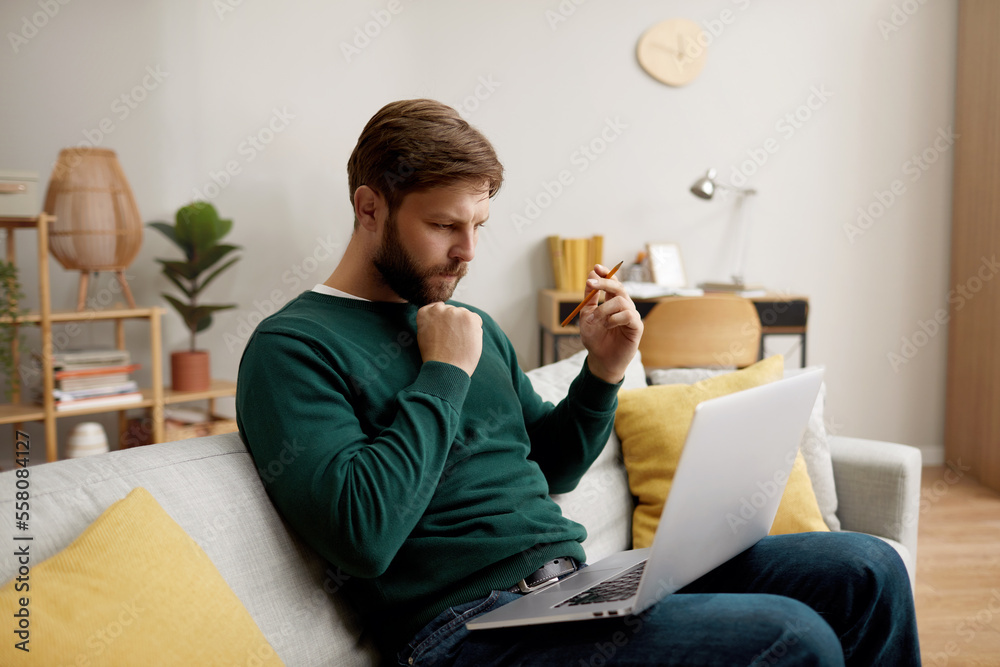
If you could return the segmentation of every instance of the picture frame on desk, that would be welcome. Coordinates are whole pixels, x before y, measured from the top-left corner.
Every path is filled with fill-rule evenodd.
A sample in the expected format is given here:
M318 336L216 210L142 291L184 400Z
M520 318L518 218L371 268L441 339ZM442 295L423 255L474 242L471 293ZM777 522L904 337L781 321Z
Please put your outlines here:
M687 286L687 281L680 250L679 245L675 243L655 242L648 242L647 248L651 278L656 285L664 287L681 288Z

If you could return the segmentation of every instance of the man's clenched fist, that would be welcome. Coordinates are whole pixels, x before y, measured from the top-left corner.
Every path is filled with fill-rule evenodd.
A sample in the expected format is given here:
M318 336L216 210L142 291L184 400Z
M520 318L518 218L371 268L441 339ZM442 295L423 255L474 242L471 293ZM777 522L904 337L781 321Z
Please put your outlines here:
M467 309L450 305L443 302L434 302L420 308L417 313L417 342L423 361L438 361L458 366L471 377L477 367L482 351L482 320L479 315Z

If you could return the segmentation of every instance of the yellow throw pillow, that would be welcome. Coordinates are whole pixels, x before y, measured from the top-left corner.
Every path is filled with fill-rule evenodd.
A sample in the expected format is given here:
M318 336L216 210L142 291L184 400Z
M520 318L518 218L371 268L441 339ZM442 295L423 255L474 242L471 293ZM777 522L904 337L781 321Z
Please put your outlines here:
M0 665L283 665L237 596L233 592L205 553L143 488L137 488L111 506L62 552L30 567L27 590L16 590L17 577L0 588L0 608L15 614L26 608L27 653L16 646L26 635L14 636L0 644Z
M661 385L619 391L615 427L620 439L631 492L638 499L633 516L633 548L643 548L651 545L695 411L695 406L702 401L772 382L783 377L783 357L775 355L742 370L706 379L691 385ZM779 534L829 530L822 518L801 452L799 451L770 534Z

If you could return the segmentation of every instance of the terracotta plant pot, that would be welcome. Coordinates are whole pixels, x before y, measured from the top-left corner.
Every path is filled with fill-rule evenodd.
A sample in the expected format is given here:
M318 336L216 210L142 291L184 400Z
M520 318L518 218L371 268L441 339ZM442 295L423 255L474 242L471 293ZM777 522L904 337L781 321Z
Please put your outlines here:
M171 386L174 391L203 391L209 389L211 376L209 352L197 350L195 351L179 351L171 353Z

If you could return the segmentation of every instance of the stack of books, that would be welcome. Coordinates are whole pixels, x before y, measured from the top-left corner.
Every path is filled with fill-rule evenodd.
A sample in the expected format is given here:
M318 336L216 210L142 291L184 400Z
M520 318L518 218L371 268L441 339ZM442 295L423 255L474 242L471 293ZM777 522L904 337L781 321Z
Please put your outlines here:
M96 348L62 351L53 353L53 366L55 383L54 398L56 411L74 410L95 407L107 407L134 403L142 400L142 395L135 381L129 375L141 366L132 363L127 350Z
M556 289L564 291L584 292L586 279L595 264L602 263L603 249L603 235L596 235L589 238L565 239L555 236L548 236L548 247L551 260Z
M703 282L698 285L705 293L716 292L720 292L732 294L746 298L765 296L768 292L763 286L757 285L747 285L739 283L707 282Z

